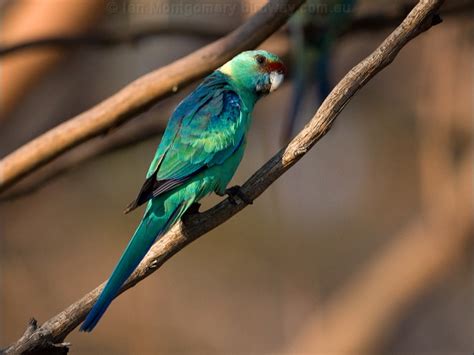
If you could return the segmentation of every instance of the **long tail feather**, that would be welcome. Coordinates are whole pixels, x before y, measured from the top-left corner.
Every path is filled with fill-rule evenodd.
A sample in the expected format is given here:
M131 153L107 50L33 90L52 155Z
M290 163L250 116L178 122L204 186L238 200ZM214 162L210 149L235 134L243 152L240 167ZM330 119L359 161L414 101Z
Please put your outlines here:
M156 240L168 230L185 212L192 202L185 201L179 204L174 210L168 218L158 218L152 213L147 212L137 229L120 259L102 292L80 328L81 331L89 332L93 330L113 300L117 295L121 287L139 264Z

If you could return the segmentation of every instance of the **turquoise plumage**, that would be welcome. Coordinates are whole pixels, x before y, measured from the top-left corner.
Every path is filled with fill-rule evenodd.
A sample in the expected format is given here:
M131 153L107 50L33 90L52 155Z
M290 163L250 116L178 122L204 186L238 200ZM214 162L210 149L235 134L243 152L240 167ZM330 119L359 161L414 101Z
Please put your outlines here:
M148 202L143 218L98 299L86 318L80 329L84 331L92 331L124 283L135 269L157 239L173 226L193 204L212 192L221 195L240 192L236 189L228 190L227 186L242 159L246 143L246 134L250 124L252 110L258 99L276 89L282 81L285 69L278 57L265 51L247 51L237 56L207 77L190 95L179 104L170 119L154 158L147 173L145 182L137 197L127 208L128 212Z

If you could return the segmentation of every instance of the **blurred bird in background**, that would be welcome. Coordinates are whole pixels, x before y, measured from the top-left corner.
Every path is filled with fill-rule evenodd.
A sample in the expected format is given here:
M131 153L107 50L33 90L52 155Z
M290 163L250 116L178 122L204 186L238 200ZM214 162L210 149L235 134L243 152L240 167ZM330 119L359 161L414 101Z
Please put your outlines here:
M290 139L293 133L301 106L312 85L316 86L316 103L320 105L332 89L331 78L331 53L338 36L345 30L352 20L353 10L356 4L356 0L312 0L307 2L294 16L289 22L291 49L291 70L293 81L293 88L288 116L283 129L282 139L284 143Z

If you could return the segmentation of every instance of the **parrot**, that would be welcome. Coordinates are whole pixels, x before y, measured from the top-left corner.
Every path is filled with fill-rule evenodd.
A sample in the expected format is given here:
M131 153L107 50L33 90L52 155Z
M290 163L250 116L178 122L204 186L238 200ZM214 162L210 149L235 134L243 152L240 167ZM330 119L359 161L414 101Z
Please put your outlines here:
M350 25L357 0L309 0L303 5L289 22L290 42L290 54L292 58L291 71L293 75L293 91L288 116L283 128L282 137L282 142L286 142L291 136L304 98L309 86L315 82L317 89L317 104L322 103L332 89L330 77L331 67L331 53L338 36Z
M171 228L189 210L195 208L199 200L213 192L220 196L228 195L231 202L237 204L237 198L248 204L253 202L236 186L227 188L244 154L247 133L252 120L251 113L257 101L279 87L286 73L286 68L278 56L263 50L251 50L242 52L207 76L198 87L180 102L172 114L146 175L145 181L136 198L126 209L127 213L146 203L146 208L142 219L97 300L79 330L89 332L93 330L125 282L139 264L153 244Z

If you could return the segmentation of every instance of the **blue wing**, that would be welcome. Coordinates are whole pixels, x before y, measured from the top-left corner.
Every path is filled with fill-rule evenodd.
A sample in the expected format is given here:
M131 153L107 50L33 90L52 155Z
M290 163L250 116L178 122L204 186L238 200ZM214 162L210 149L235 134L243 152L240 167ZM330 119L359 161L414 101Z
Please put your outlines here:
M242 142L245 131L242 126L244 122L243 117L242 102L239 96L229 85L224 74L214 72L189 96L178 105L169 122L157 151L148 171L146 180L135 201L130 204L126 211L131 211L149 200L175 188L183 184L192 177L208 168L222 163L236 151Z

